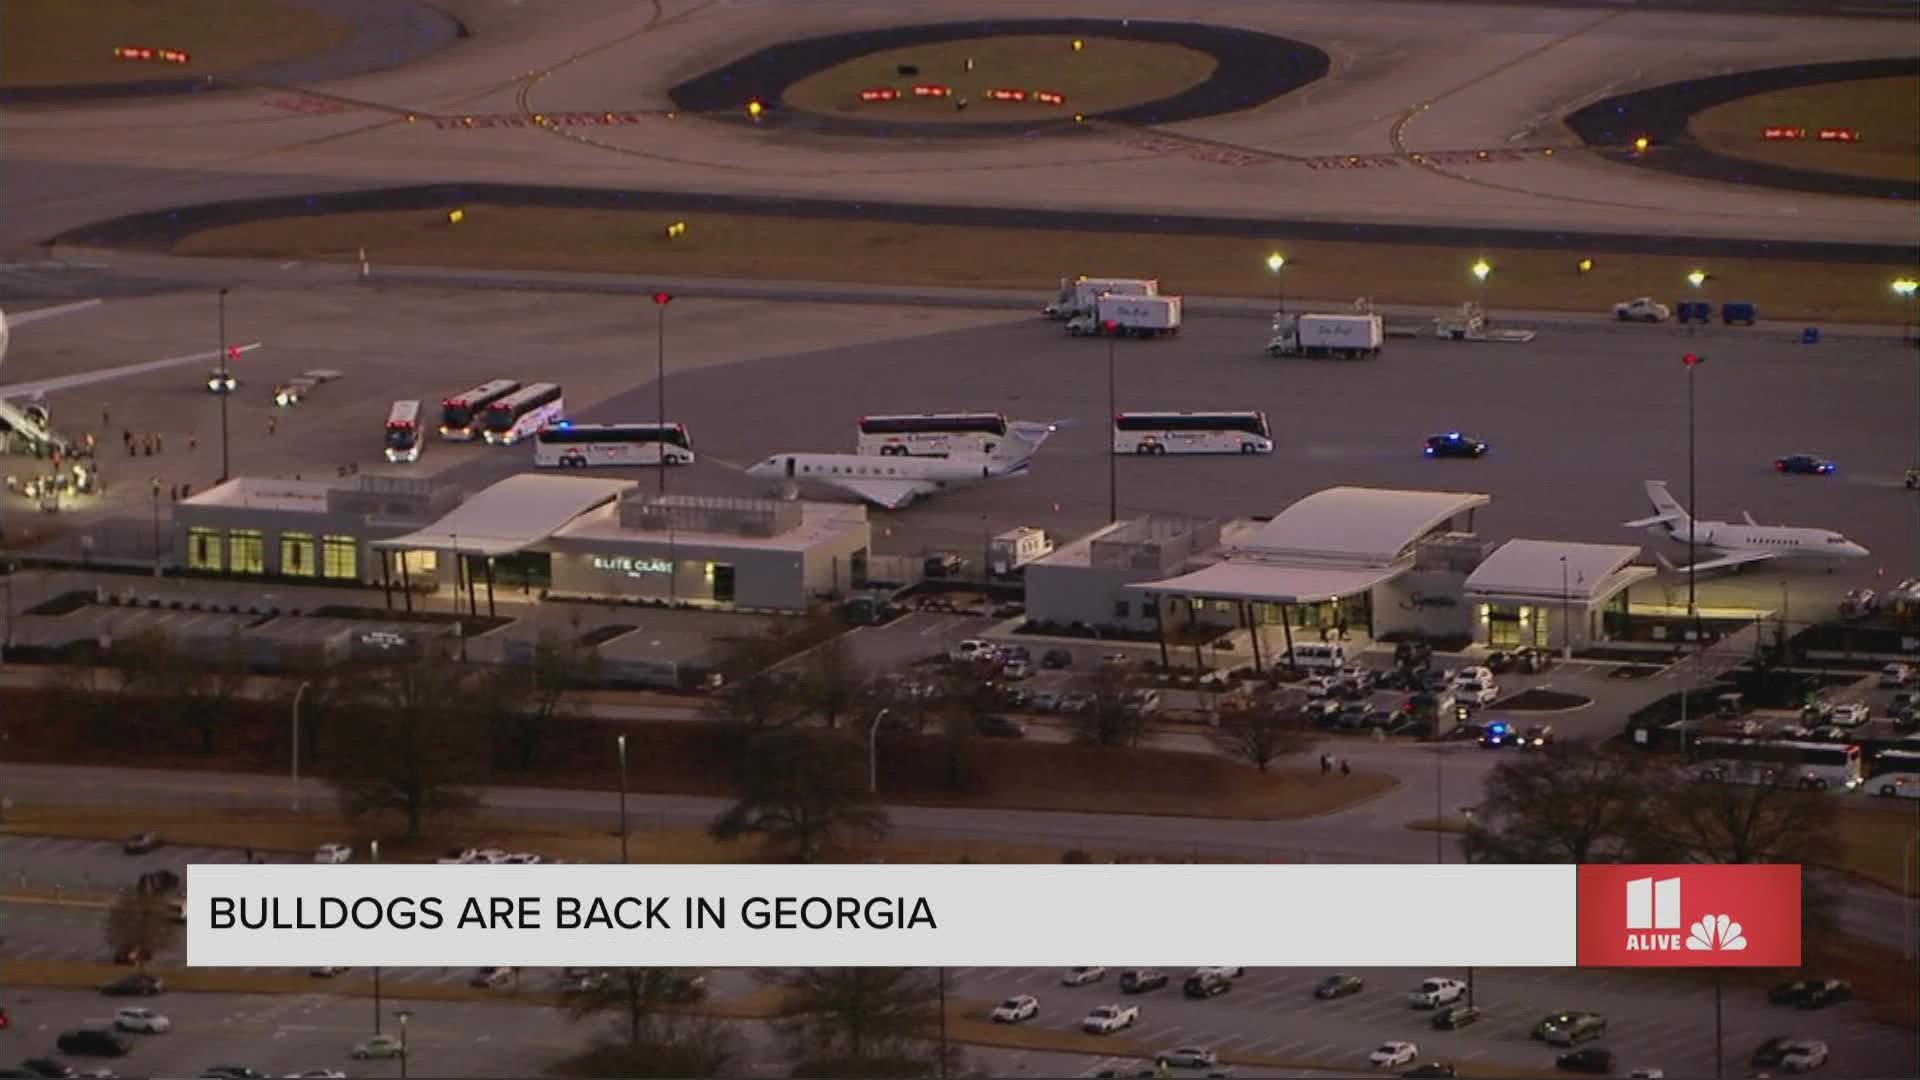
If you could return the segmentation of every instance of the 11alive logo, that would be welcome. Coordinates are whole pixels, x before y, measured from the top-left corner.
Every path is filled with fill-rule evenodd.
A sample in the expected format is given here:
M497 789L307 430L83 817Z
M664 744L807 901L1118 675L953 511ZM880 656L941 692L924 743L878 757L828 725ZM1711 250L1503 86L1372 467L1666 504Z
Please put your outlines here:
M1583 865L1578 868L1578 963L1582 966L1630 967L1798 967L1801 962L1801 868L1797 865L1687 865Z

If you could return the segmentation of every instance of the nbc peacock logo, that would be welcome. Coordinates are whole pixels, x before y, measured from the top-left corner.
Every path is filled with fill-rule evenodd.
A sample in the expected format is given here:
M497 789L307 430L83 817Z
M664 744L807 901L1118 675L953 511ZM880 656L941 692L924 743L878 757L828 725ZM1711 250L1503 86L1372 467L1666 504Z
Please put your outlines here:
M1691 925L1685 947L1690 951L1744 951L1748 946L1741 924L1724 914L1707 916Z

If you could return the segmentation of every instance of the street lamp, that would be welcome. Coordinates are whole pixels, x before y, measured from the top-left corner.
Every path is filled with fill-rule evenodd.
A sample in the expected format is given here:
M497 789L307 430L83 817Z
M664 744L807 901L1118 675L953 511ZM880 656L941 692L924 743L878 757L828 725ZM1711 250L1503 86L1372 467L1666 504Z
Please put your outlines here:
M1686 275L1686 279L1693 288L1698 289L1702 287L1709 276L1704 270L1695 268Z
M157 578L163 575L160 539L159 508L160 482L157 477L150 478L152 505L152 541L154 554L153 575Z
M414 1014L411 1009L398 1009L395 1014L402 1024L400 1055L400 1073L402 1080L407 1080L409 1065L408 1039L409 1023Z
M621 848L621 864L627 864L629 860L629 835L627 809L627 735L619 734L616 738L619 778L619 832Z
M1478 303L1484 317L1486 306L1486 291L1488 278L1493 269L1492 265L1485 259L1479 259L1470 268L1472 274L1476 280L1478 289Z
M1444 863L1444 818L1442 794L1443 787L1442 756L1442 746L1437 743L1434 747L1435 777L1435 813L1434 817L1435 857L1436 864ZM1438 733L1438 717L1436 716L1436 736Z
M373 969L373 1011L375 1024L374 1033L378 1037L382 1032L382 1019L381 968L377 964ZM370 863L377 865L379 861L380 842L376 839L370 841Z
M1698 354L1686 353L1682 359L1687 372L1688 488L1687 525L1688 564L1687 570L1689 623L1693 631L1693 645L1697 657L1699 648L1699 622L1696 598L1696 490L1697 486L1694 372L1706 359ZM1680 700L1680 735L1682 751L1685 756L1688 739L1688 716L1691 691L1683 687Z
M1285 314L1285 302L1284 281L1281 274L1287 262L1286 256L1276 251L1270 254L1266 260L1267 267L1275 276L1278 301L1278 313Z
M302 792L300 782L300 708L304 694L311 685L311 681L302 681L297 687L292 703L291 716L291 764L292 806L296 813L302 810Z
M1891 282L1891 290L1904 302L1911 305L1920 289L1920 281L1912 278L1901 278ZM1920 342L1920 320L1909 318L1906 322L1913 326L1913 335L1911 341Z
M666 424L665 374L665 338L664 325L667 306L673 299L672 294L662 291L653 293L652 298L657 310L657 329L656 340L657 362L657 422L663 432ZM665 443L656 443L662 454L658 472L658 492L664 496L666 489L666 463L664 455Z
M233 395L225 389L231 385L230 358L226 329L225 304L229 289L224 286L218 290L218 326L221 363L221 385L224 391L219 395L221 427L221 463L220 482L224 483L230 478L229 410L228 400Z
M889 714L890 708L882 708L875 715L870 725L868 736L869 766L869 792L877 795L877 733L883 721Z

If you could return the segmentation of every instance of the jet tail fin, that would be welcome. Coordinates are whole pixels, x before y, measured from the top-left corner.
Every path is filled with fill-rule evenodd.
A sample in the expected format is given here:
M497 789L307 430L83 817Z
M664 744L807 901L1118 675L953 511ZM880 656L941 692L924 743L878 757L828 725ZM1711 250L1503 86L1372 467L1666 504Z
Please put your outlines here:
M1749 511L1743 510L1742 514L1745 524L1757 527L1759 524Z
M1015 421L1009 424L1007 437L995 446L989 457L991 461L1004 466L1014 466L1029 460L1048 439L1069 421L1044 422Z

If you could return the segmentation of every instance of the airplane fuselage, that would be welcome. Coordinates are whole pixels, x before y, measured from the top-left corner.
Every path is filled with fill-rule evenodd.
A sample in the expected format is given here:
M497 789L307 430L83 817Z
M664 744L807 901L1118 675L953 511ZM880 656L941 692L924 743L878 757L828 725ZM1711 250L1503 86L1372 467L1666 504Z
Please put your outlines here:
M1013 467L981 457L952 456L943 458L846 454L783 453L746 468L747 475L763 479L817 480L829 483L851 479L868 480L919 481L948 486L1000 476L1017 470Z
M1752 552L1773 552L1779 558L1834 560L1860 558L1869 554L1868 549L1831 530L1803 527L1758 525L1703 520L1692 523L1693 543L1698 547L1724 554ZM1687 521L1670 522L1665 526L1669 539L1684 545L1689 539Z

